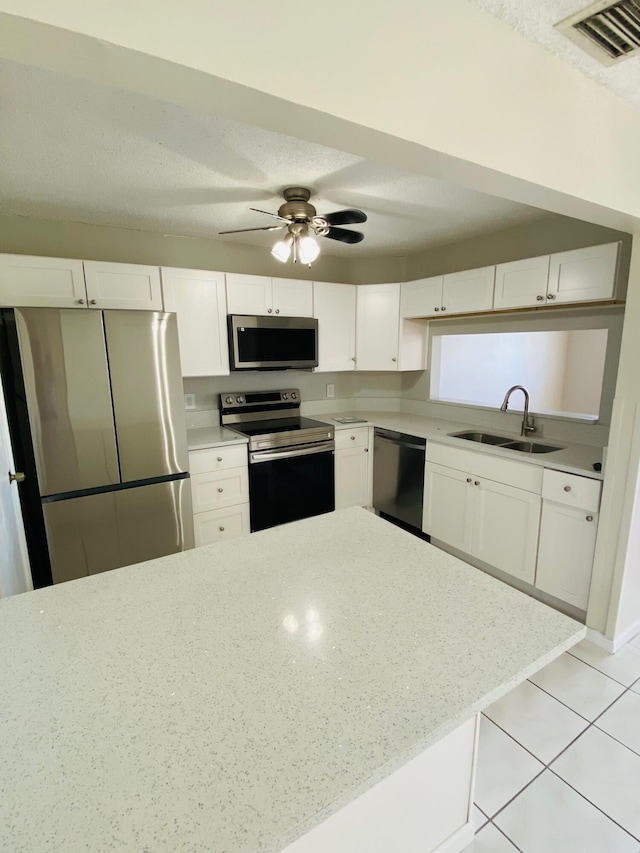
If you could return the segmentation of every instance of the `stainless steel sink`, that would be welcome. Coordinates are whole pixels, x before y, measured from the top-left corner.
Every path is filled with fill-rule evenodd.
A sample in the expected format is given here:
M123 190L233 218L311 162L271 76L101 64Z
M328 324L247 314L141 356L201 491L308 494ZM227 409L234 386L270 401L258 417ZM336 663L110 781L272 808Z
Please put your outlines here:
M518 452L529 453L547 453L564 449L563 447L555 446L532 441L523 441L515 440L511 437L502 436L476 431L466 431L462 432L449 434L451 437L455 437L480 443L487 444Z
M465 431L463 432L450 434L451 436L491 445L502 445L514 441L514 438L501 436L480 432Z
M506 449L514 450L527 453L547 453L562 449L564 448L529 441L514 441L500 446Z

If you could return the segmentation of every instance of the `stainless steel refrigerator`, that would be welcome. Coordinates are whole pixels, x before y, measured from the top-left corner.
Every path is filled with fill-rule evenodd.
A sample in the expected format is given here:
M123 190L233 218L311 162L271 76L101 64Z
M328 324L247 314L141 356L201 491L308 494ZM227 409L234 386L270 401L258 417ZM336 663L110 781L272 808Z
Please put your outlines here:
M0 357L14 458L26 477L19 487L34 586L61 582L184 550L193 546L193 526L181 373L175 315L163 312L37 308L3 309L1 315Z

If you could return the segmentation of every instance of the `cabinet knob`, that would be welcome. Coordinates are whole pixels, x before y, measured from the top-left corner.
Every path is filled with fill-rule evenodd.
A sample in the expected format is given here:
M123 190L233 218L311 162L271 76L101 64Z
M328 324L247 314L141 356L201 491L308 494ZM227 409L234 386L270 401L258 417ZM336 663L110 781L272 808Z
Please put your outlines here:
M542 295L538 295L536 298L537 301L544 301L544 296Z
M592 522L593 520L593 516L591 515L586 516L586 522Z
M350 359L355 363L356 362L356 358L355 356Z
M12 482L21 483L25 480L26 476L24 472L15 472L17 473L8 472L9 481Z
M275 314L279 314L280 312L280 310L279 309L275 309Z
M440 308L439 307L435 307L434 310L435 312L439 312L440 310Z
M217 459L218 463L219 462L223 461L223 457L218 456Z
M442 312L446 311L446 306L441 306L441 311L444 311Z
M218 492L221 493L223 492L223 488L222 487L218 487Z
M549 293L547 295L547 299L549 300L553 300L556 298L555 294Z
M474 484L475 486L479 486L480 485L480 481L476 480L475 479Z
M369 452L369 448L364 448L364 452L367 453Z
M267 308L267 313L271 314L272 313L272 309L270 307L268 310Z
M351 438L351 440L355 441L356 438L355 435L353 435L349 438Z
M94 305L98 304L96 299L91 299L90 301L89 299L89 304Z
M467 483L471 484L472 482L472 478L468 477L467 476L466 481Z
M225 528L224 526L220 526L219 529L220 532L224 532Z
M570 492L571 490L571 486L567 485L563 487L565 492Z
M76 301L76 304L84 305L85 304L85 300L81 298L78 299L74 301Z
M396 357L392 357L392 362L397 362L397 358Z

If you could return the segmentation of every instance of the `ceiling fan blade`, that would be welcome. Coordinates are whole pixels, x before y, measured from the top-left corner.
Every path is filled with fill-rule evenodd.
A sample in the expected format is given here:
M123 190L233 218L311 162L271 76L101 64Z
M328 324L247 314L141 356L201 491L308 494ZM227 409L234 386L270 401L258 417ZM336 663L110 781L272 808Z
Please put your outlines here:
M361 232L348 230L343 228L329 227L326 234L320 234L320 236L339 241L344 243L353 244L361 242L364 238L364 236Z
M254 231L270 231L277 230L281 229L285 227L284 225L274 225L270 226L253 228L241 229L230 230L218 232L219 235L239 233L249 232Z
M292 220L286 219L281 217L277 214L266 211L259 209L253 208L249 208L250 210L274 217L278 219L284 223L290 224Z
M363 211L356 209L346 209L327 214L322 214L322 218L325 219L330 226L336 226L352 224L363 223L367 221L367 216Z

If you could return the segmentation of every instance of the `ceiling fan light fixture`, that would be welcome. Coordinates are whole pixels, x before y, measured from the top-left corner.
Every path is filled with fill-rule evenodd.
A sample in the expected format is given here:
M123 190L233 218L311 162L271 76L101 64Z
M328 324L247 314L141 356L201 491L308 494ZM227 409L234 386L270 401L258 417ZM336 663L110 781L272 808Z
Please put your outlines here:
M281 262L286 263L290 256L294 238L289 232L283 239L275 243L271 251L272 256Z
M317 259L320 253L320 246L313 236L307 235L298 239L298 249L297 253L299 261L306 265L311 265L311 263Z

